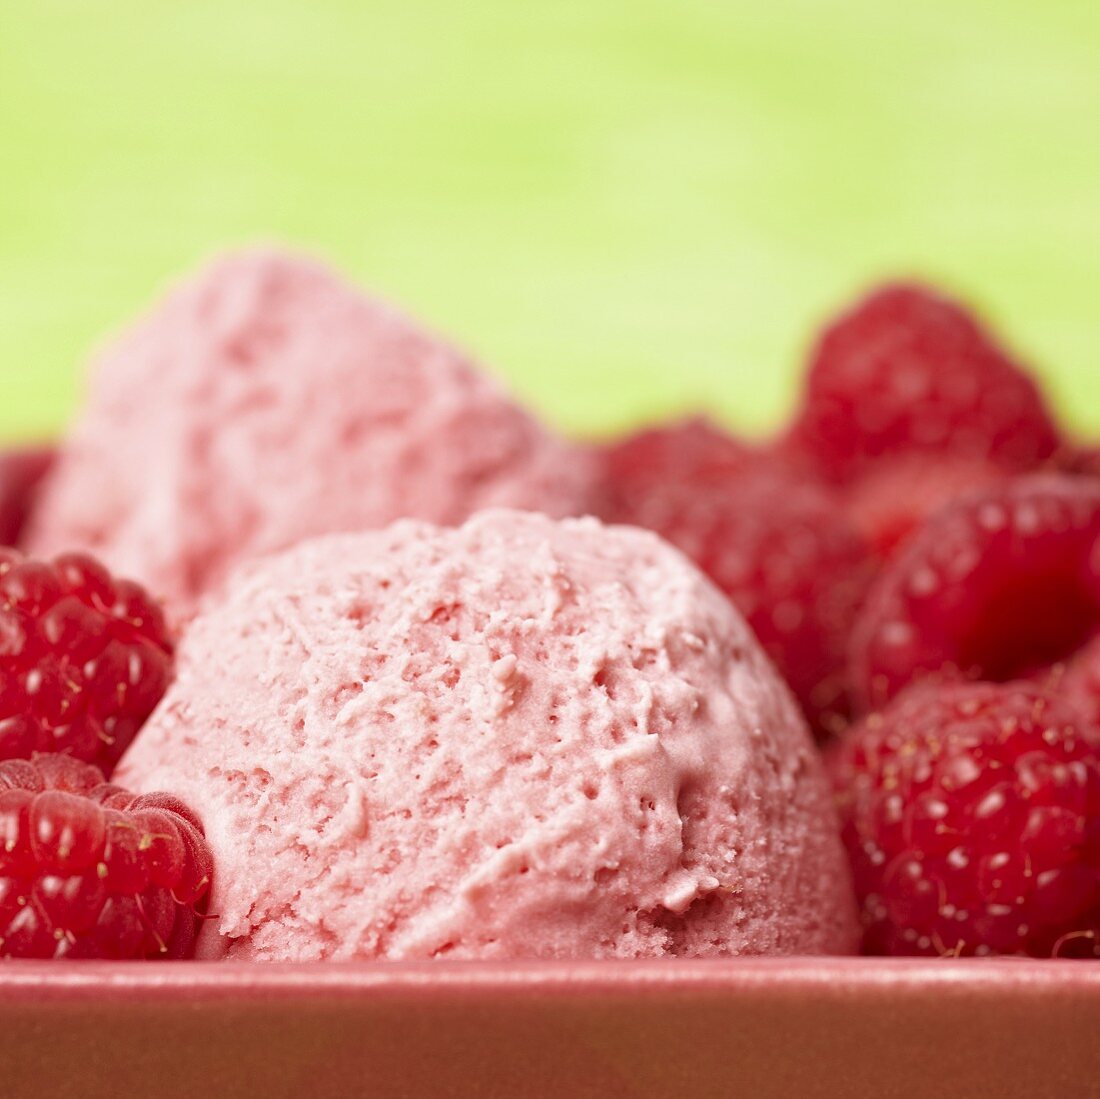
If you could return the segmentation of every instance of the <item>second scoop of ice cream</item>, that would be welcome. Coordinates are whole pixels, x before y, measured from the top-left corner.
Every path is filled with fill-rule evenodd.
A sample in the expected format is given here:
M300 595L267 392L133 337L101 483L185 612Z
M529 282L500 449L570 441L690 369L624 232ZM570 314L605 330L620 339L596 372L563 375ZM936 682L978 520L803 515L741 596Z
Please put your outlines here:
M581 454L544 430L459 353L397 311L359 293L316 263L277 251L253 250L227 255L184 283L105 351L95 364L88 396L33 518L29 543L41 553L88 549L123 574L134 576L183 614L237 562L319 534L376 528L405 516L452 524L487 506L523 507L558 515L586 513L589 474Z
M200 812L217 862L217 877L203 954L258 959L493 957L587 958L849 951L857 938L851 888L820 763L795 704L736 611L684 557L642 530L494 510L451 530L406 520L376 533L324 537L244 568L228 586L224 600L194 621L181 647L178 680L123 762L119 781L146 790L167 784Z

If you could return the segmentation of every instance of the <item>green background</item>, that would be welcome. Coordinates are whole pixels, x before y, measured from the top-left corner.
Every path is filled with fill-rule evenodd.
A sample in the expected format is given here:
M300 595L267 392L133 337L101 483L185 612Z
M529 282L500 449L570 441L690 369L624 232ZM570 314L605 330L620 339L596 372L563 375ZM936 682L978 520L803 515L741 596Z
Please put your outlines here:
M227 3L220 0L0 0L0 434L27 435L58 428L75 403L79 363L98 338L136 312L165 281L228 243L281 239L316 251L471 347L555 423L590 433L703 402L744 428L763 429L783 417L813 324L862 285L887 272L919 272L975 299L1050 380L1057 402L1083 427L1100 425L1100 5L1094 0L925 0L921 4L603 0L538 4L438 0Z

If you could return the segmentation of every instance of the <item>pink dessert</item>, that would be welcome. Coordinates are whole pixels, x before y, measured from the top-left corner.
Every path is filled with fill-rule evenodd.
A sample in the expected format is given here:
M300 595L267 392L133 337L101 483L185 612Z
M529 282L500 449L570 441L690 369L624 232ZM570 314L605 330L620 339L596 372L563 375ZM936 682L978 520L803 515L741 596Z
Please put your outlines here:
M693 565L656 536L634 529L495 509L451 530L407 520L375 532L327 536L244 566L191 625L180 647L178 679L119 767L119 781L143 792L167 783L202 818L218 870L199 956L267 960L481 958L585 958L851 952L859 939L851 886L823 768L798 708L736 610Z
M395 310L361 295L320 266L290 255L260 250L226 256L183 284L101 355L93 373L87 403L65 444L32 522L28 545L38 554L83 549L150 586L175 611L185 615L236 561L319 534L381 527L403 515L450 525L487 506L531 507L557 516L588 512L588 459L544 430L461 355Z

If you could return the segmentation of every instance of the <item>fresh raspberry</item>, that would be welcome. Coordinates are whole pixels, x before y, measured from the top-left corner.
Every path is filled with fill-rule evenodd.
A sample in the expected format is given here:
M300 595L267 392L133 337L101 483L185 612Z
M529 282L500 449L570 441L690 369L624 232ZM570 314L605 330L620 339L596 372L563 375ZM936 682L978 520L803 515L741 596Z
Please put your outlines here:
M866 953L895 955L992 954L1100 957L1100 733L1062 702L1032 683L923 684L908 690L883 711L850 730L829 759L862 912Z
M198 818L177 799L167 794L135 795L105 782L99 768L57 754L0 762L0 957L97 959L182 958L192 955L199 920L207 902L214 863Z
M987 487L1005 479L1004 471L988 462L949 456L919 456L911 454L883 460L870 468L844 491L844 501L850 517L881 559L888 560L894 556L904 541L930 515L957 497L975 489Z
M36 447L0 452L0 545L18 545L40 483L53 465L56 452L50 447Z
M832 490L806 480L780 456L738 448L703 447L696 435L682 452L675 444L688 436L683 427L649 433L611 449L607 455L608 505L605 519L653 528L694 560L736 604L796 694L817 734L822 737L845 723L848 709L844 662L849 631L871 574L869 548L851 526ZM635 460L639 453L646 456L645 464Z
M877 290L825 329L812 357L802 412L793 430L794 441L817 459L824 475L844 483L883 456L905 453L946 454L993 463L1015 473L1030 470L1053 453L1058 443L1057 430L1033 379L1005 354L962 306L918 285L894 284Z
M1046 674L1051 668L1068 661L1100 628L1100 481L1057 474L1035 474L970 494L936 513L914 533L870 591L852 634L852 683L865 709L880 707L910 681L930 675L1001 681Z
M172 672L173 645L159 607L138 584L112 578L100 564L82 554L61 555L51 562L27 558L14 549L0 549L0 759L24 757L35 751L62 751L97 765L109 774L164 692Z

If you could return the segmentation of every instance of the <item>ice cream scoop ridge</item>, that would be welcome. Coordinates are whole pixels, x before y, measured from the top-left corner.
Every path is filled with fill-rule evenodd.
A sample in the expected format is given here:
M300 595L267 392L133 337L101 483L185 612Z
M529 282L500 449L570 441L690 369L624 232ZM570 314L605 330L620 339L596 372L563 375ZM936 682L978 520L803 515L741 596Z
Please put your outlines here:
M735 609L685 558L655 536L636 529L495 509L452 529L406 520L376 532L323 537L243 567L191 626L181 645L178 679L121 764L119 781L144 791L166 782L202 816L217 864L216 889L199 953L259 960L485 958L584 958L847 952L859 939L851 886L821 765L796 705Z
M316 263L276 251L255 250L226 255L183 284L100 355L92 373L88 396L33 517L29 543L39 552L84 549L140 580L184 615L239 559L284 548L309 535L380 527L404 515L449 525L486 506L524 507L557 515L582 514L588 510L589 474L584 456L544 430L459 353L397 311L364 296Z

